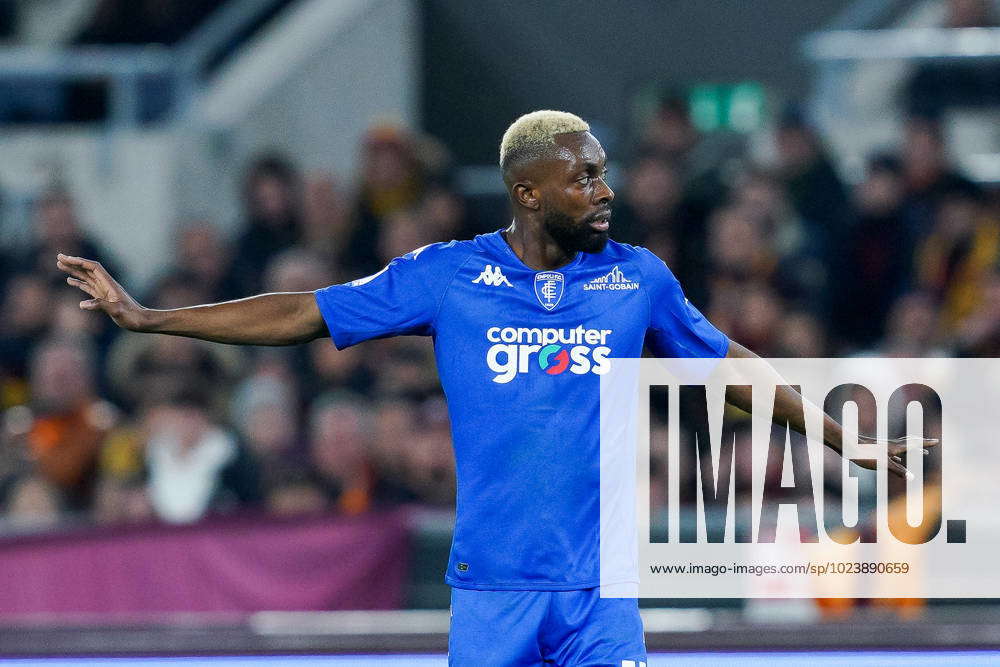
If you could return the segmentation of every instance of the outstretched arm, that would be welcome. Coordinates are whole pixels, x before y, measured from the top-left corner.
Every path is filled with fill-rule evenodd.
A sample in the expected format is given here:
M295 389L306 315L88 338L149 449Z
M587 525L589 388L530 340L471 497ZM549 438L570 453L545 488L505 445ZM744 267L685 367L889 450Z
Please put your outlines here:
M280 346L306 342L329 334L312 292L296 292L264 294L228 302L167 310L147 309L136 302L99 263L87 259L58 254L57 266L70 275L66 281L92 297L79 303L83 310L103 310L120 327L137 332L169 334L231 344Z
M785 384L779 378L775 381L779 389L776 393L773 417L776 423L788 423L791 428L802 434L806 433L803 405L808 405L803 397L789 385ZM887 458L889 471L907 479L910 475L903 463L903 456L906 452L906 438L895 438L887 441L888 454ZM824 430L823 441L825 445L842 455L843 430L840 424L824 412L823 417ZM760 358L754 352L731 340L726 358ZM747 392L737 393L733 397L732 404L748 412L752 411L751 395ZM876 459L852 459L862 467L875 470L877 464ZM860 444L880 444L876 438L858 435ZM937 440L925 439L922 446L926 448L938 444ZM923 449L924 454L928 453L927 449Z

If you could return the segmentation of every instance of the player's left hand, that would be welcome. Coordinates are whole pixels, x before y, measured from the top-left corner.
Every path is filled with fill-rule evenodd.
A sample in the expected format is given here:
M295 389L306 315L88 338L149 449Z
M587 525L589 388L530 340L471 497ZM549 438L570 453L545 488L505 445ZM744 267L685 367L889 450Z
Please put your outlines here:
M884 443L887 448L887 459L889 471L898 476L905 479L913 479L913 474L904 466L904 460L907 450L908 442L916 439L916 444L925 456L929 454L929 448L937 446L940 440L932 438L910 438L906 437L894 438L883 441L867 436L859 436L859 444L873 444L880 445ZM861 467L873 470L877 469L877 459L851 459Z

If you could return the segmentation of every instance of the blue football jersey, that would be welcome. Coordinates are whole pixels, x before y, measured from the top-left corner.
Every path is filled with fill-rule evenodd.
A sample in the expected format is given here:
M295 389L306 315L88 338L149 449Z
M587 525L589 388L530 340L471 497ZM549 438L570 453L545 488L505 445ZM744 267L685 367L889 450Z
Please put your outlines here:
M458 588L505 590L570 590L599 586L599 379L609 369L610 358L640 358L645 343L657 357L714 358L726 356L729 340L687 302L675 277L661 260L644 248L609 241L602 253L578 253L571 262L553 271L538 271L523 264L498 231L466 241L432 244L396 259L376 275L316 291L317 302L338 349L374 338L404 334L433 336L439 374L449 408L457 472L457 518L446 581Z

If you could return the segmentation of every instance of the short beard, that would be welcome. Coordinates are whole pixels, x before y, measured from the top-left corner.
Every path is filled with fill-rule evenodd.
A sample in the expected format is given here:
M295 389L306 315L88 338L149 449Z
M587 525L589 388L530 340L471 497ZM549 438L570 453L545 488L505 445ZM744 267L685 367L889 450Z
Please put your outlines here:
M543 228L562 250L569 255L579 252L596 253L603 251L609 238L608 232L594 230L590 225L591 220L587 219L580 222L558 211L550 210L544 212L542 220Z

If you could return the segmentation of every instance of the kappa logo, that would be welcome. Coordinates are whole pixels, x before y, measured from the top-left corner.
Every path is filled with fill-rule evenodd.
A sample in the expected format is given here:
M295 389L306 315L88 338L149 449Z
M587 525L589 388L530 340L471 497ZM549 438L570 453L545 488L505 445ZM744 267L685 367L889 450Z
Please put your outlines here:
M535 295L541 305L548 311L550 311L557 307L564 293L565 281L563 274L556 272L540 272L535 275L534 286Z
M495 266L487 264L481 274L470 282L475 283L480 283L491 286L504 286L513 287L507 278L503 274L499 265Z
M628 279L617 265L607 274L594 279L584 284L584 291L621 291L634 290L639 288L639 282Z

